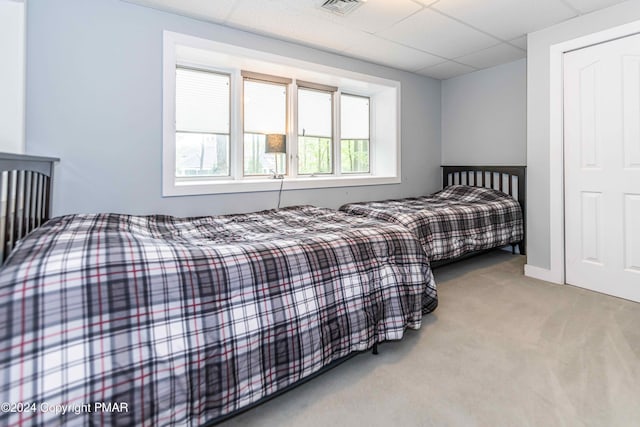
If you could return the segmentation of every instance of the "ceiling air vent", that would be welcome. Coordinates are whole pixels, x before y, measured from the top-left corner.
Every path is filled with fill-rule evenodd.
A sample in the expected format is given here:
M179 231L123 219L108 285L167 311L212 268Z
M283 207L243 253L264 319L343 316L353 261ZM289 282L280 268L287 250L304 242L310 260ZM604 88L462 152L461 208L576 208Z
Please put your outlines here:
M332 12L341 15L346 15L354 10L363 3L367 0L327 0L322 4L321 8Z

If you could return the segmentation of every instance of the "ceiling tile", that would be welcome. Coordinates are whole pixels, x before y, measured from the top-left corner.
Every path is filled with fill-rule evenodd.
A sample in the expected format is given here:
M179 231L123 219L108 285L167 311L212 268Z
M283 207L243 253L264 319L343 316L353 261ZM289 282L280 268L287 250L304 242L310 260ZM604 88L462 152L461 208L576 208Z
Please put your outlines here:
M389 29L379 33L381 37L440 56L451 58L459 56L494 45L499 41L432 10L426 8Z
M541 29L578 15L575 11L560 0L486 0L482 1L474 0L440 0L433 8L504 40L508 40L533 31Z
M438 2L440 0L415 0L416 2L421 4L422 5L426 7L430 6Z
M509 43L515 46L525 50L527 49L527 37L528 36L524 35L523 36L510 40Z
M345 16L341 16L330 12L321 11L331 17L334 22L373 33L383 30L390 27L394 24L409 16L422 8L420 5L410 0L394 0L393 2L386 0L369 0L351 13Z
M421 70L416 73L438 79L446 79L454 77L475 71L475 69L471 67L451 61L447 61L440 64Z
M625 0L564 0L576 9L583 13L587 13L596 10L608 7L622 2Z
M563 21L579 14L614 5L625 0L368 0L350 14L342 17L319 8L324 0L124 0L124 1L213 22L220 23L252 32L315 47L323 50L345 54L365 60L438 78L446 78L524 57L527 43L525 34Z
M124 0L124 1L179 14L199 19L218 23L223 22L231 11L236 0L220 0L212 1L190 0Z
M414 71L421 69L443 62L444 59L424 52L400 45L394 42L385 40L371 34L368 38L346 50L344 54L362 59L405 70Z
M354 30L360 30L373 33L387 28L409 16L423 7L412 0L395 0L391 2L387 0L368 0L350 13L344 16L325 10L320 7L326 0L236 0L237 4L236 8L240 10L240 14L234 12L232 21L237 21L240 16L245 16L241 13L249 11L259 20L273 20L276 24L281 16L295 16L301 20L312 18L323 20ZM288 29L286 25L279 28L280 33L286 33Z
M457 58L456 61L466 64L479 69L486 68L505 63L510 62L526 57L526 51L514 47L506 43L501 43L501 44Z
M314 46L326 50L341 52L366 38L368 34L360 30L350 28L333 22L326 13L315 8L311 11L309 7L301 4L300 0L265 0L261 1L249 0L236 0L236 5L225 23L232 26L252 32L268 35L295 42Z

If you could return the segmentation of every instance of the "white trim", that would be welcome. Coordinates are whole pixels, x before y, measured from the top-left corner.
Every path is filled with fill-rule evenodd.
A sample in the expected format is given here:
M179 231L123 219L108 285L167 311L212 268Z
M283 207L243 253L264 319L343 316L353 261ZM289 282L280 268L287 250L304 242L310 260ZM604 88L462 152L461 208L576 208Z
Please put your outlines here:
M297 85L290 84L287 91L288 97L287 103L291 107L287 109L287 124L288 126L287 145L288 156L287 161L287 171L290 178L297 178L298 174L298 125L294 111L297 111L298 107L298 89Z
M551 72L550 81L550 138L549 159L550 181L549 193L550 201L550 270L538 269L542 271L547 271L549 275L545 278L537 276L531 276L563 285L565 281L564 274L565 257L564 252L564 177L563 122L563 61L564 50L556 46L552 46L550 50L550 68Z
M401 86L399 81L392 80L286 57L168 31L163 31L163 124L162 197L193 195L269 191L274 191L274 180L242 176L242 147L237 143L242 134L240 109L236 103L241 102L233 93L233 87L241 86L242 81L234 64L241 60L244 68L251 67L256 72L289 76L294 81L300 79L333 85L350 94L365 96L385 106L380 106L380 113L390 118L395 112L395 119L387 120L374 139L370 134L370 153L371 171L379 174L339 175L339 139L333 141L334 175L313 177L297 176L297 161L295 149L290 149L288 175L284 184L284 189L305 189L392 184L401 183L401 128L400 124L401 106ZM204 64L217 63L216 68L233 67L232 76L230 169L232 176L227 179L203 180L194 179L182 180L175 179L175 66L192 57L194 61L202 60ZM288 139L293 143L297 139L296 124L292 116L297 101L294 82L288 87L289 101ZM386 151L378 156L373 153L375 146ZM375 166L375 162L386 158L388 163ZM334 108L334 115L340 110ZM238 92L242 97L242 89Z
M557 283L565 283L564 197L564 165L563 90L563 55L567 52L631 35L640 32L640 20L632 23L623 25L550 46L550 141L549 158L550 180L550 268L545 280ZM525 275L538 278L536 275L546 270L537 267L529 266L525 270Z
M240 94L239 98L235 98L231 95L230 104L231 106L231 133L229 142L230 146L230 161L231 163L229 168L231 176L241 176L243 172L243 163L244 155L242 145L238 144L234 144L234 135L237 137L244 134L243 124L241 115L243 110L242 100L244 99L244 81L241 75L241 70L238 69L232 72L231 94L235 92ZM167 195L165 190L163 196Z
M337 176L342 176L341 142L341 125L342 121L340 116L341 112L341 100L342 92L339 90L335 90L332 95L332 125L333 133L332 139L333 161L333 173ZM371 166L369 164L369 171L371 170ZM371 163L371 158L369 160Z
M26 95L27 97L26 88L27 56L27 28L28 4L28 0L17 0L18 3L22 2L24 6L22 18L22 29L23 33L21 42L22 56L21 60L22 74L20 92L21 90L21 103L20 107L21 111L21 122L19 150L24 154L26 151Z
M401 131L401 107L402 103L401 96L401 92L398 87L398 89L396 94L397 98L396 120L397 136L396 159L396 169L398 177L401 177L401 160L402 156ZM371 157L372 148L370 144L369 151ZM370 161L376 160L374 156L373 160L370 156ZM374 116L374 120L378 115ZM371 140L371 133L370 135L370 142ZM398 82L398 86L400 85ZM371 109L371 102L370 107Z
M26 50L27 24L27 0L0 0L0 14L2 23L0 23L0 53L2 57L2 65L0 80L0 151L12 153L25 153L26 147L26 62L27 54Z
M275 191L279 189L280 181L269 178L262 179L225 180L207 181L199 181L193 180L171 183L175 185L163 188L163 196L178 196L216 194L252 192ZM284 178L284 190L295 190L360 186L395 184L399 184L401 181L399 177L355 176L349 178L332 176L328 177L316 176L313 177Z
M524 268L524 272L525 276L548 282L559 284L565 284L561 281L558 281L558 277L551 270L527 264L525 264Z
M166 145L166 141L175 140L175 108L176 102L175 83L175 70L177 61L176 54L176 42L171 32L164 31L163 36L163 123L162 177L162 192L164 197L169 192L176 187L175 177L175 143L171 145L174 149L167 149ZM174 165L170 168L166 165ZM174 78L170 77L173 72ZM230 155L234 155L231 150Z

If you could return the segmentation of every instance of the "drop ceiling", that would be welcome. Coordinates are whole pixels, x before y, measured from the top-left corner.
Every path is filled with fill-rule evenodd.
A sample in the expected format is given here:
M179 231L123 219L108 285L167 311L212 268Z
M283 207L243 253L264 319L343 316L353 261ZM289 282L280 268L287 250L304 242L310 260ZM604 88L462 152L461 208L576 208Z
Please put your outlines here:
M446 79L526 57L526 34L593 11L620 3L624 0L368 0L347 15L343 16L319 8L325 0L124 0L129 2L236 28L341 54L439 79Z

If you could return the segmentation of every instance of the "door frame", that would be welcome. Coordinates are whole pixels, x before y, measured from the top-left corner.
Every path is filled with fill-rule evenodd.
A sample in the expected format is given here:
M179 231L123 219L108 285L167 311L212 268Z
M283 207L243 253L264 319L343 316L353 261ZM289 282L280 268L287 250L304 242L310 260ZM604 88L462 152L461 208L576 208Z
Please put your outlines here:
M552 282L562 284L566 284L565 265L565 214L564 185L564 143L563 90L564 71L563 62L564 54L574 50L640 33L640 20L635 22L615 27L550 46L550 141L549 158L550 180L549 194L550 222L550 266L549 275L545 279Z

